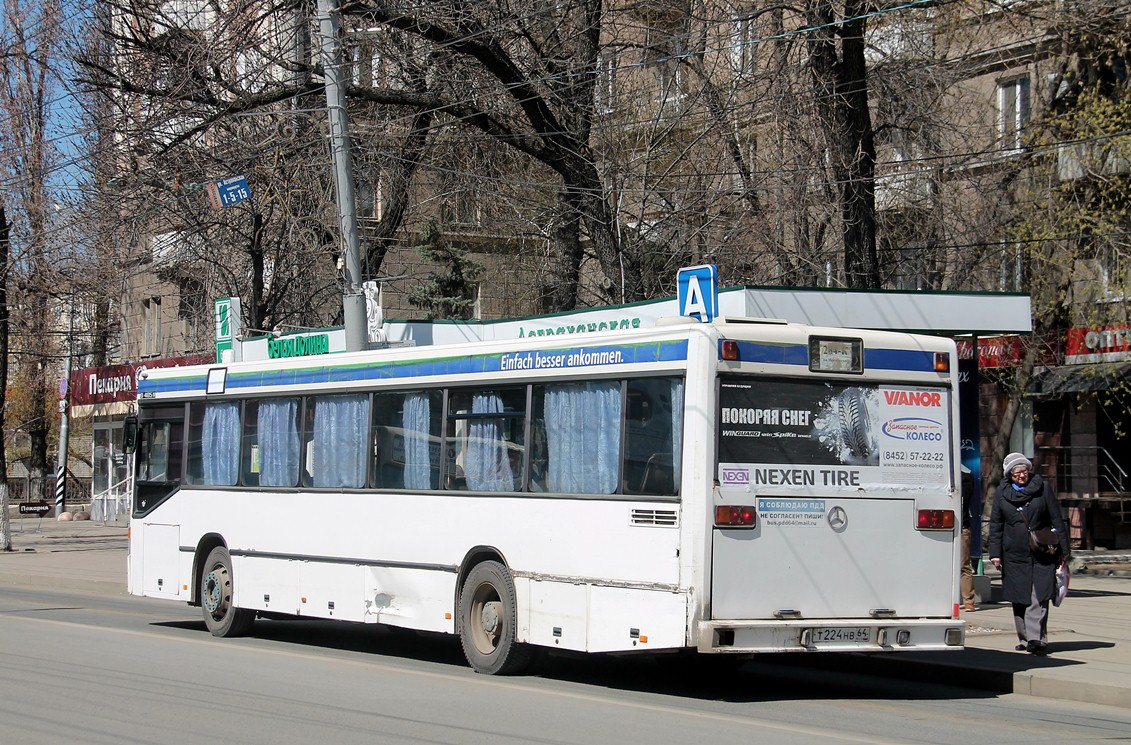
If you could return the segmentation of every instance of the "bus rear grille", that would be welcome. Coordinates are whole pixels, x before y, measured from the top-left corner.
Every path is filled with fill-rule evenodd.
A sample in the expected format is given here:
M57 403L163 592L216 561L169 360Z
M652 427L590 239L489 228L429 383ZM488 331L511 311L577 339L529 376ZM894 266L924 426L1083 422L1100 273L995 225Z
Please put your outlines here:
M633 509L631 515L631 521L633 525L661 526L662 527L675 527L677 524L677 513L673 510Z

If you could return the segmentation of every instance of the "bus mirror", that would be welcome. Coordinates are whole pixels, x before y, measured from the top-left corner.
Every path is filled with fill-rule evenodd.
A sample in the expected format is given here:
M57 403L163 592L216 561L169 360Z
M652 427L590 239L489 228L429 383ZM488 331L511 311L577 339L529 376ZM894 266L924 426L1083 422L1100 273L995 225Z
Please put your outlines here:
M138 428L138 421L136 417L127 417L123 423L123 440L122 449L125 454L132 454L136 451Z

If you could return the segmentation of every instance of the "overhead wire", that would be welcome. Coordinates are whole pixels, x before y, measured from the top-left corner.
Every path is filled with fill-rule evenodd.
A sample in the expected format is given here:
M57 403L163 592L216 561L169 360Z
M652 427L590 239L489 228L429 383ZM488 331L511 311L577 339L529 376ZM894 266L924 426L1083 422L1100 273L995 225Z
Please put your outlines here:
M885 13L892 12L909 7L912 7L924 4L923 2L916 2L914 3L908 3L902 6L898 6L891 8L884 9L880 11L867 14L869 17L877 15L881 12ZM729 47L720 47L702 52L702 54L711 53L718 53L724 51L729 51L738 45L737 44ZM623 65L618 69L628 69L641 66L647 63L635 63L630 65ZM773 37L767 37L764 39L752 40L741 43L748 44L761 43ZM796 31L790 32L790 35L795 35L798 33L803 33L804 29ZM554 79L554 78L547 76L542 79L543 82ZM70 164L72 165L76 164L81 160L77 158ZM707 173L705 174L697 174L700 176L708 176L713 174ZM427 168L435 168L435 166L424 165ZM953 153L948 156L936 156L939 157L952 157ZM93 133L94 129L93 127L88 133ZM715 173L716 176L725 174L719 173ZM508 180L508 182L513 184L513 180ZM646 121L645 121L645 123L651 123Z
M745 45L754 45L778 37L764 37L757 39L753 39L723 47L717 47L701 52L695 52L694 54L705 54L731 50L735 47ZM895 6L867 14L866 16L871 17L883 13L887 13L923 4L927 0L920 0L916 2L908 3L902 6ZM619 69L628 69L654 63L655 62L646 63L642 62L623 65ZM544 76L540 79L535 79L530 82L547 82L554 79L554 76ZM802 33L808 29L803 29L779 36L787 36ZM686 57L693 53L688 53L680 56L674 56L668 59L676 59L681 56ZM485 29L480 33L486 33Z

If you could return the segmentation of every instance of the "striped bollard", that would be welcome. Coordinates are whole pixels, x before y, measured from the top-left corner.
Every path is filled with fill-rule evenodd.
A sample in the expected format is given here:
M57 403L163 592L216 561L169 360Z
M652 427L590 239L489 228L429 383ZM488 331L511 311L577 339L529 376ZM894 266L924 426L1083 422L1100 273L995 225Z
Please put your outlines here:
M55 514L57 518L65 511L65 485L66 475L65 468L59 468L56 476L55 491Z

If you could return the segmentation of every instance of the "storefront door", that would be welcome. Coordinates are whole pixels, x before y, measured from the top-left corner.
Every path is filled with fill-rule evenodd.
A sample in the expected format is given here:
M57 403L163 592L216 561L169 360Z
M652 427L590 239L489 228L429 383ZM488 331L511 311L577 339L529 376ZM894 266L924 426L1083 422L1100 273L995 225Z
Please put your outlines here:
M93 433L93 473L91 515L92 519L104 521L125 520L128 515L129 496L132 485L128 456L123 452L123 425L121 421L95 422Z

